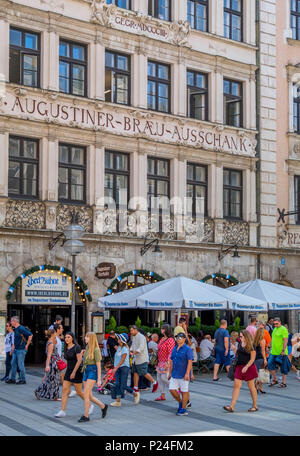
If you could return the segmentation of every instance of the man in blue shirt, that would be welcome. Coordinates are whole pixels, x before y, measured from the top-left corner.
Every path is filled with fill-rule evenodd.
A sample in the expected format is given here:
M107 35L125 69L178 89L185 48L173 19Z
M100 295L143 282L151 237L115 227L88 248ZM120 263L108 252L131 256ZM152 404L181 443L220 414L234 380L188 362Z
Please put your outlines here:
M12 348L13 351L12 356L12 363L11 367L10 378L5 382L12 384L26 384L25 373L25 367L24 363L28 348L33 336L31 332L26 329L25 327L20 325L19 318L15 316L11 318L11 323L14 330L14 344ZM16 382L16 374L18 367L20 371L20 378L18 382Z
M168 379L170 380L169 387L170 392L175 399L179 404L179 406L176 415L181 416L188 415L186 408L189 399L189 395L188 391L189 387L190 375L192 369L192 365L194 357L192 349L185 343L186 339L186 336L184 332L176 334L175 339L177 345L173 350L171 355L169 369L169 375ZM182 396L182 401L178 391L180 389Z
M230 358L230 337L229 333L227 329L227 320L220 320L220 328L216 331L214 336L215 342L215 347L216 361L214 366L214 370L213 381L217 381L221 379L217 377L220 364L223 364L227 372L229 371L231 361Z

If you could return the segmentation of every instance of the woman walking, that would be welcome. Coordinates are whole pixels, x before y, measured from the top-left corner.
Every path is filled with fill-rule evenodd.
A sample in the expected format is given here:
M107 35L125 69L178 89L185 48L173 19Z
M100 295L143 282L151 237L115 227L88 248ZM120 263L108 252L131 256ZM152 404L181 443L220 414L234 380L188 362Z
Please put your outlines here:
M102 410L102 418L106 417L108 406L104 404L93 396L92 392L93 388L96 383L99 388L101 387L101 353L98 344L96 334L92 332L90 332L85 335L86 349L83 358L83 381L84 389L83 393L84 397L84 415L77 421L81 422L85 422L89 421L89 415L90 403L91 401L99 406Z
M1 381L5 381L9 379L9 374L11 369L12 353L12 347L14 344L14 333L13 328L10 322L6 322L6 331L7 331L5 339L5 348L6 358L5 362L6 370L5 374Z
M47 358L46 360L45 375L42 382L39 386L35 391L35 395L38 400L42 399L54 400L59 401L59 371L57 365L58 354L56 347L56 333L54 329L49 329L46 333L48 341L47 340L46 349Z
M224 410L228 412L233 412L238 398L243 381L246 381L253 401L252 407L247 412L254 412L258 411L257 404L257 392L254 383L254 379L257 378L257 370L255 364L256 352L253 343L253 339L251 335L247 330L240 331L240 342L236 351L236 359L237 359L234 377L234 387L232 395L232 400L230 406L223 406Z
M130 369L129 354L129 348L127 344L129 339L127 333L117 334L117 338L119 346L118 347L114 357L114 367L113 371L115 374L115 385L112 390L112 394L111 396L115 401L109 405L116 407L121 407L121 398L124 398L124 394L125 390L129 392L134 395L134 400L135 404L138 404L140 399L140 393L134 391L131 387L127 386L128 374Z
M159 389L162 394L154 400L156 401L165 401L166 399L165 395L169 387L168 375L169 369L169 362L172 352L175 347L175 341L172 335L171 326L168 324L162 324L161 331L162 337L158 345L158 353L157 351L158 363L156 368L157 374L157 380L159 385Z
M77 343L74 334L71 332L67 332L65 336L65 344L64 357L67 362L67 366L66 371L64 376L62 394L62 401L61 410L54 416L57 418L66 417L66 408L70 391L70 388L73 383L76 392L79 397L84 400L82 389L83 376L80 369L82 358L81 347ZM91 405L89 412L91 415L94 406Z
M264 330L263 328L259 328L256 332L254 338L254 345L256 352L255 367L256 365L257 371L258 373L260 369L264 369L267 367L266 346L266 342L264 338ZM266 393L263 389L263 384L257 379L255 384L256 386L257 391L261 393L261 394L265 394Z

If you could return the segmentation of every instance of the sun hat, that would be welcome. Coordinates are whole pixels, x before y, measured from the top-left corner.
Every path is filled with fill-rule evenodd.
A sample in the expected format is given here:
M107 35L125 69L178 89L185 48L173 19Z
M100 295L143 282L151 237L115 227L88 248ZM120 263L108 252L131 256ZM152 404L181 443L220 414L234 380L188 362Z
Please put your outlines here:
M128 335L125 333L121 333L123 334L117 334L117 337L120 338L123 343L127 343L129 338L128 339Z

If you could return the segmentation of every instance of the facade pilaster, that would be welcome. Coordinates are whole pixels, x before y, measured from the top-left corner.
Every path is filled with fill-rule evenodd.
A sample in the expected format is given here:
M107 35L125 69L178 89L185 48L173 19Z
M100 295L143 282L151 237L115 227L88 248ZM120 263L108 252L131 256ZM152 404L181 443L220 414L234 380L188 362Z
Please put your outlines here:
M173 21L177 21L181 20L185 21L187 17L187 1L177 0L171 0L172 4L173 11L172 18Z
M3 82L8 82L9 80L9 24L6 18L2 17L0 17L0 34L1 38L0 55L0 83Z
M139 51L132 56L132 70L133 74L132 83L132 88L131 92L132 96L132 105L136 107L147 109L147 58L142 49L138 49Z

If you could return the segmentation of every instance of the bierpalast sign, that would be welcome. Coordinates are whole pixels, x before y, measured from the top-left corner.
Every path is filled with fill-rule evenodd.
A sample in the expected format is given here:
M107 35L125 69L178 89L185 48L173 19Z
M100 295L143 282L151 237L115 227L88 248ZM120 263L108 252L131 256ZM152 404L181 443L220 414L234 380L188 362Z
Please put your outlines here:
M54 272L42 271L38 271L22 279L22 304L37 305L71 305L71 280L66 276Z
M223 126L210 126L196 121L176 119L171 119L166 121L150 112L130 111L120 108L116 111L104 103L95 103L96 108L90 108L90 105L80 104L72 104L67 102L51 101L46 98L23 96L17 96L13 93L8 92L1 107L1 114L15 117L80 128L89 128L95 131L102 131L124 136L131 136L169 143L177 144L240 155L254 156L256 144L255 134L249 132L223 129Z

